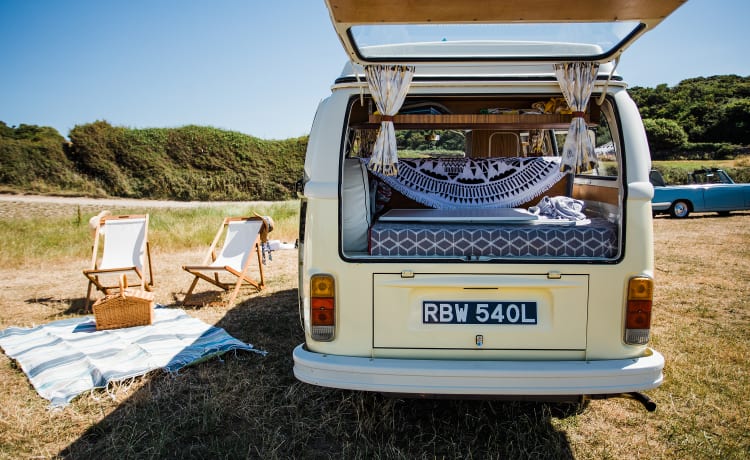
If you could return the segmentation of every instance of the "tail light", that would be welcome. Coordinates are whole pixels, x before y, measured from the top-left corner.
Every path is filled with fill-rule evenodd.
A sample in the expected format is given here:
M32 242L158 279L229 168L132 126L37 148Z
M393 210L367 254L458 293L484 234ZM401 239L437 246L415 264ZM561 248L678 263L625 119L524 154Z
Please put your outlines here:
M318 274L312 276L310 282L311 295L310 304L311 332L311 338L317 341L330 341L334 339L335 325L335 285L332 275Z
M651 315L653 299L653 279L646 277L635 277L630 279L628 287L628 293L626 310L625 331L625 335L624 340L627 344L640 345L648 343L650 332Z

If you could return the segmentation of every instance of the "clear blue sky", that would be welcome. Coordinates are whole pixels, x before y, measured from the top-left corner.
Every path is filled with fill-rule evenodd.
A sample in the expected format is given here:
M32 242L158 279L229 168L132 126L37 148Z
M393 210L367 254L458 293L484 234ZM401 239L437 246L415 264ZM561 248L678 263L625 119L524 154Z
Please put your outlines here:
M64 137L76 125L103 119L115 125L131 127L173 127L194 124L234 130L268 139L280 139L308 134L318 102L327 95L346 58L331 24L323 0L0 0L0 119L9 125L32 124L55 127ZM724 74L750 75L750 0L691 0L626 51L617 70L633 86L674 85L686 78Z

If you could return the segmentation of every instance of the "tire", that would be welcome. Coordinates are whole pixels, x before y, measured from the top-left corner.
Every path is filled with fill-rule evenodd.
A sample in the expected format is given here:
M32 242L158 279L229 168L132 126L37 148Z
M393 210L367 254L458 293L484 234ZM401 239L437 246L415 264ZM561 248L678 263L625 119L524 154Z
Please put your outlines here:
M686 218L690 213L690 206L688 202L682 200L678 200L671 205L670 211L670 215L675 218Z

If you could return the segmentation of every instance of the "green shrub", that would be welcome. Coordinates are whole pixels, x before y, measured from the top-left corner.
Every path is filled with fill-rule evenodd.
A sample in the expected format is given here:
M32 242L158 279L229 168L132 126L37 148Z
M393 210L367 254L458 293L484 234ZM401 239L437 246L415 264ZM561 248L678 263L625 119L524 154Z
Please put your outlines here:
M96 186L86 178L66 156L64 151L65 139L53 128L22 124L17 127L10 127L0 120L0 184L14 190L47 193L81 192L96 195Z
M77 125L70 132L71 147L69 151L70 157L82 172L89 176L111 195L137 198L138 196L134 194L127 175L121 170L118 159L118 154L122 149L122 138L124 134L125 128L115 128L105 121L96 121L96 122L84 125Z
M658 118L656 119L643 119L644 128L645 128L650 149L656 151L675 149L681 147L687 143L689 137L678 123L668 119Z
M256 200L275 201L296 198L295 184L301 176L308 137L276 141L268 141L235 132L191 125L178 128L129 129L112 126L104 120L85 125L77 126L70 133L71 141L70 156L79 168L98 182L112 195L139 198L211 201L235 201Z

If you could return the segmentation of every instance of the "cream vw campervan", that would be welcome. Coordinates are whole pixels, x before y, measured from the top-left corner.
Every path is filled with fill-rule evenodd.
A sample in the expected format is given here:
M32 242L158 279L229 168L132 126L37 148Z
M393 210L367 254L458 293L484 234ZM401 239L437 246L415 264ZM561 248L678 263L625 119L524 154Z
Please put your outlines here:
M680 0L649 1L503 2L433 0L429 2L327 0L333 25L351 59L315 115L305 163L300 236L300 305L306 341L294 350L294 373L299 380L322 386L389 393L573 400L628 395L654 407L640 392L662 384L663 356L649 346L654 274L649 151L639 113L614 68L622 50L684 2Z

